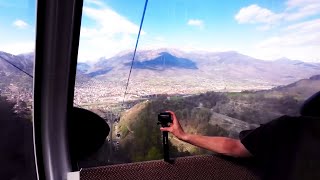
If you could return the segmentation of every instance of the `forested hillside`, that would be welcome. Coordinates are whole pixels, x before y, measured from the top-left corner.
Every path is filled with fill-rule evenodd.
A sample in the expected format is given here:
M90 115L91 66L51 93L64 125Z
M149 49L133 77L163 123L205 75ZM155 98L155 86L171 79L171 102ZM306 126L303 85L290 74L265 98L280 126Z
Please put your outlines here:
M161 95L153 96L148 100L138 102L140 103L131 102L128 104L137 104L121 114L120 122L114 125L114 137L118 134L121 136L116 141L119 142L118 149L114 149L114 145L109 142L100 151L97 155L95 160L100 159L98 155L106 157L109 151L106 147L116 150L112 155L113 161L110 163L117 163L134 162L158 159L162 159L162 144L161 133L157 124L157 114L166 110L171 110L175 112L183 127L186 132L190 133L214 136L224 136L237 138L240 131L247 129L252 129L283 115L297 116L301 106L306 99L320 89L320 79L315 76L308 79L304 79L288 85L275 88L270 90L258 91L230 92L208 92L196 95L183 95L175 96ZM170 137L171 147L170 149L172 157L210 153L204 150L183 142L171 136ZM103 160L99 161L103 164Z
M6 100L6 98L0 96L0 124L1 122L0 131L0 160L0 165L1 179L15 179L34 180L36 176L33 148L32 129L31 117L29 112L21 113L19 117L14 111L14 104Z
M259 93L244 92L240 93L228 93L208 92L200 95L185 97L161 97L154 100L144 102L137 105L123 115L119 125L119 130L121 135L120 146L131 161L138 161L156 159L162 158L161 139L161 135L157 121L157 114L162 111L167 110L171 110L175 112L182 125L187 132L191 133L214 136L227 136L237 138L237 134L242 130L257 127L260 123L265 123L284 114L293 115L298 115L299 109L303 102L291 96L275 97L269 97ZM206 152L180 141L172 137L170 139L173 146L171 149L174 156L181 156L189 154L201 154Z

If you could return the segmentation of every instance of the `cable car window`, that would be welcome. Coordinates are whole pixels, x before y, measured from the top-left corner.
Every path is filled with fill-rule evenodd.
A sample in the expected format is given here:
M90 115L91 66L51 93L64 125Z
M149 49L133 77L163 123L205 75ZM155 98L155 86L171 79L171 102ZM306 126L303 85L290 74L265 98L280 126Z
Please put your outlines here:
M298 115L302 103L320 89L320 53L319 49L320 29L320 5L318 1L296 1L292 0L272 1L266 0L234 1L214 1L208 0L200 1L169 0L165 1L149 1L146 7L146 1L84 0L74 101L75 106L85 108L98 114L106 120L111 128L110 133L102 147L94 154L81 162L80 166L85 167L144 161L163 158L161 133L157 124L158 114L166 110L174 111L184 130L188 133L236 138L241 130L252 129L283 115ZM171 156L177 157L212 153L179 140L169 134Z
M0 173L1 179L17 179L36 180L36 170L34 158L32 132L33 134L32 121L32 98L34 53L35 35L35 0L30 0L5 1L1 0L0 3L0 77L0 120L1 124L0 129Z

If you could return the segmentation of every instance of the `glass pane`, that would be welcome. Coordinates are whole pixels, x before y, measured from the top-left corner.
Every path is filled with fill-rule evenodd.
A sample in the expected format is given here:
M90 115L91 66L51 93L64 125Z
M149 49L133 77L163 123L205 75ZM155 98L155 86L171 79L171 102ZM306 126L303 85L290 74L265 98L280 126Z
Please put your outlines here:
M6 1L0 0L0 77L0 119L1 123L0 130L0 175L1 179L21 179L32 180L36 179L36 169L34 160L32 128L32 93L34 54L35 32L35 0L24 0Z
M283 115L298 115L302 103L310 96L320 89L320 50L320 40L320 14L318 2L264 0L220 1L205 0L201 1L170 0L160 1L149 1L126 96L125 92L136 40L145 1L85 0L84 4L74 103L77 105L95 112L104 118L112 128L112 132L106 140L105 145L96 153L81 163L82 167L163 159L161 133L157 124L157 114L165 110L171 110L175 112L185 131L189 133L237 138L240 131L257 127ZM171 156L175 157L211 153L181 141L170 135ZM308 7L315 7L311 11Z

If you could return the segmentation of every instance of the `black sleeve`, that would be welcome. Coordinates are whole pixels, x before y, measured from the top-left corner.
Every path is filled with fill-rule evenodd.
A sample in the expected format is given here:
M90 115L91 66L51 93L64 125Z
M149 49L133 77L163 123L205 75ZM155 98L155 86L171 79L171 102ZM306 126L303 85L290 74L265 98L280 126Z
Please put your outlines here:
M248 130L240 132L239 137L241 141L241 142L245 147L253 156L258 158L260 159L264 159L270 157L274 151L275 150L280 146L283 140L283 131L288 128L284 127L286 124L285 122L288 116L284 116L277 119L273 120L266 124L262 125L259 127L253 130Z

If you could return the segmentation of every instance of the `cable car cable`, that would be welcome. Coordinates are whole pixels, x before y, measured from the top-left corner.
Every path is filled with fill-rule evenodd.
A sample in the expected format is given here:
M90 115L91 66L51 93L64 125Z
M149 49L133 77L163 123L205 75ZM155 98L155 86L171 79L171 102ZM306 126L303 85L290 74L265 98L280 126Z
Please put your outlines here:
M139 30L136 42L134 51L132 59L129 73L126 85L124 94L121 107L125 104L124 103L127 92L130 79L133 66L133 65L135 58L136 52L138 45L139 40L142 27L144 20L146 9L147 8L148 0L146 0L145 3L143 12L142 17L140 24Z
M8 63L14 67L28 76L32 78L34 77L27 72L20 68L14 64L10 62L10 61L3 58L0 58L1 59Z
M28 76L33 79L33 76L27 72L17 66L9 61L3 58L0 58L1 59L8 63L14 67ZM74 102L75 105L80 107L80 105L78 105L78 104Z
M120 119L120 114L124 105L126 95L127 95L128 88L131 76L133 66L135 58L138 45L140 37L142 26L144 21L145 13L147 8L148 0L146 0L145 3L141 20L138 34L135 45L133 56L131 62L130 70L128 76L126 84L122 102L120 106L120 110L118 111L116 111L115 115L118 122ZM113 133L112 126L114 125L111 125L111 129L110 133L112 134ZM111 119L110 122L112 123L114 120L115 119ZM112 135L110 140L111 142L112 144ZM112 147L110 151L111 153L112 151Z

